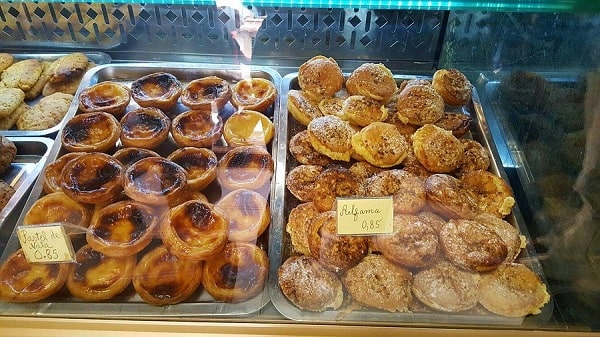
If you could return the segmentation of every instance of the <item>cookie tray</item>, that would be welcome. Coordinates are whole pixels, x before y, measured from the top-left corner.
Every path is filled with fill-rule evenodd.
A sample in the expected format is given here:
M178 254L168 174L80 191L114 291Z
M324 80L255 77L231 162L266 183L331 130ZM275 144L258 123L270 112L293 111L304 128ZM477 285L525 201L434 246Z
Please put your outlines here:
M0 313L7 315L29 315L59 317L111 317L115 318L134 317L164 317L236 316L250 314L263 308L269 301L266 280L264 290L255 297L240 303L225 303L217 302L207 293L200 288L185 301L175 305L153 306L146 303L137 295L131 285L120 295L111 300L99 302L85 302L74 297L65 289L47 299L34 303L20 304L0 302ZM279 92L281 78L280 74L270 68L260 67L242 68L232 65L185 63L122 63L102 65L93 68L84 76L80 88L104 81L113 81L129 86L135 79L154 72L168 72L176 76L184 85L190 80L212 75L218 76L233 83L248 76L264 78L272 81ZM42 179L38 179L34 186L17 223L21 222L27 211L43 193ZM17 237L14 233L10 238L2 255L0 263L20 247ZM61 142L57 140L54 145L48 159L48 164L64 153ZM170 138L155 151L166 157L176 146ZM265 112L277 125L279 114L279 97L271 108ZM256 244L268 252L268 230L257 240ZM229 102L219 113L224 122L234 109ZM68 119L77 113L77 95L66 117ZM179 104L166 114L175 114L188 109ZM204 191L210 202L214 200L212 191ZM137 104L132 100L127 110L136 108ZM219 156L219 147L213 147L214 152ZM267 193L273 196L273 186ZM275 206L271 198L271 207ZM273 158L276 163L275 152ZM273 215L279 211L272 211Z
M287 91L299 88L296 72L283 77L282 85L281 116L277 131L279 137L277 170L275 178L275 203L274 208L282 211L277 213L272 220L269 247L271 268L270 273L269 290L272 303L283 315L293 320L309 322L352 322L358 324L404 324L413 323L449 325L503 325L512 326L543 323L548 321L553 311L554 304L552 299L541 309L541 313L523 318L509 318L489 313L482 308L476 307L470 311L459 313L447 313L421 310L403 313L392 313L381 310L358 307L344 303L340 309L317 312L302 310L291 304L283 294L278 284L277 273L279 267L293 252L291 240L285 228L288 215L291 209L297 205L297 201L287 190L285 183L286 172L297 164L291 155L287 155L287 141L296 133L306 128L297 122L287 112ZM452 110L472 116L471 136L491 152L491 171L508 181L499 159L498 150L493 142L478 94L474 87L472 101L463 107ZM512 213L505 220L518 227L527 240L527 245L519 257L519 262L524 263L544 280L543 270L536 256L528 233L518 207L514 206ZM427 77L405 75L394 75L398 84L404 80Z
M61 128L66 118L64 118L61 122L53 127L42 130L18 130L14 129L4 130L0 130L0 135L21 137L28 136L54 136ZM69 53L11 53L15 58L15 62L18 61L28 59L36 59L44 61L53 61ZM109 64L112 60L108 54L101 52L86 52L84 53L90 61L92 61L97 65ZM31 106L35 104L39 101L40 97L26 102L27 104Z
M53 142L55 142L51 139L42 137L6 137L14 143L17 149L17 154L11 165L0 177L4 181L15 189L15 193L11 198L5 207L0 210L0 251L3 250L6 240L10 234L10 229L6 228L12 219L18 216L18 206L22 206L22 202L31 188L50 154Z

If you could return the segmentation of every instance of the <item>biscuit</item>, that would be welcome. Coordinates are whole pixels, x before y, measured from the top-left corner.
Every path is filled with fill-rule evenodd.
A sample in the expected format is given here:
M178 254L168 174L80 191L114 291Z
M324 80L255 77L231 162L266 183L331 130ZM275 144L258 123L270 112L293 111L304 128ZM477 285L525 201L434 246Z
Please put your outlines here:
M15 157L17 153L17 149L14 143L9 139L5 137L0 135L0 174L4 173L4 172L11 164Z
M52 62L50 66L51 70L48 81L52 83L62 83L79 76L85 72L89 65L89 61L86 55L79 52L75 52L63 56Z
M15 193L15 192L14 188L5 182L1 180L0 181L0 210L1 210L7 205L11 198Z
M42 73L36 82L29 90L25 91L25 100L33 100L41 94L44 87L48 81L50 74L49 65L50 67L50 62L42 61L43 67L44 67Z
M12 54L6 53L0 53L0 73L2 72L6 69L11 65L12 65L14 61L14 57Z
M69 79L63 82L57 83L47 82L43 88L42 93L43 96L48 96L54 93L59 92L75 95L76 92L84 75L85 75L85 71L80 74ZM90 61L86 70L86 71L94 67L96 64Z
M14 63L1 73L2 84L6 87L11 88L18 88L24 91L26 91L32 88L38 80L42 73L44 68L43 62L36 59L28 59L20 61Z
M25 99L25 93L21 89L15 88L0 88L0 118L4 118L10 115L14 112Z
M17 120L24 112L30 108L30 106L26 103L24 102L20 104L18 108L14 110L11 114L6 117L2 118L0 118L0 130L8 130L12 128L15 124Z
M50 128L58 124L66 114L73 99L73 95L60 93L56 93L43 98L35 105L20 115L16 122L17 128L20 130L42 130Z

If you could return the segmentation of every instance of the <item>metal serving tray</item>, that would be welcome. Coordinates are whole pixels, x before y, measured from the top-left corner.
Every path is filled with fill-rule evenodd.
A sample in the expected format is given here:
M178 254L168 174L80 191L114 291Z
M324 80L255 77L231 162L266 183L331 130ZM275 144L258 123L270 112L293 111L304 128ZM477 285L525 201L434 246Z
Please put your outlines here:
M131 285L120 295L108 301L89 303L73 297L65 290L40 302L26 304L0 303L0 313L15 315L39 315L59 317L154 317L235 316L253 313L264 307L270 301L266 283L262 292L252 299L239 303L222 303L217 301L199 287L198 291L183 302L175 305L153 306L146 303L137 295ZM216 75L232 83L249 76L256 78L264 78L272 81L279 92L281 78L280 74L270 68L260 67L242 68L232 65L183 63L124 63L98 66L91 70L84 76L80 88L104 81L114 81L130 86L133 81L145 75L156 72L168 72L176 76L184 85L191 80L212 75ZM34 186L17 223L21 223L27 211L44 193L42 179L39 179ZM18 238L13 233L2 256L2 261L12 252L19 248ZM169 140L155 150L164 157L177 147L169 136ZM64 153L61 142L57 139L49 157L48 164ZM265 113L279 123L279 95L272 108ZM268 230L257 240L257 245L268 252ZM235 110L229 102L218 114L225 120ZM78 101L77 96L67 115L67 119L77 114ZM188 109L179 104L167 114L175 114ZM127 110L136 108L137 104L132 100ZM211 202L215 201L209 191L205 193ZM273 186L267 193L273 196ZM218 149L213 148L219 157ZM272 158L277 161L275 152ZM271 207L273 207L273 198L271 198ZM279 211L272 211L275 215Z
M30 190L46 161L51 151L53 140L48 138L38 137L6 137L14 143L17 149L17 154L10 167L0 177L4 181L10 185L15 189L15 193L11 198L5 207L0 210L0 233L5 233L4 227L5 223L8 226L9 219L15 215L17 208ZM0 242L0 251L4 248L5 240ZM0 238L5 237L0 234Z
M358 308L351 309L343 307L337 310L327 310L323 312L313 312L299 309L288 301L281 291L278 283L277 272L280 265L293 254L291 239L285 229L286 223L290 210L297 205L296 199L291 196L285 185L285 174L296 165L294 157L286 155L288 140L296 133L306 128L296 121L287 113L287 91L299 88L296 72L283 77L282 85L281 116L277 131L279 137L277 170L275 180L274 209L284 210L275 214L272 220L269 246L271 268L269 284L271 301L283 315L293 320L311 322L353 322L363 324L367 322L393 324L419 323L453 325L520 325L528 322L537 323L548 321L554 308L553 300L544 306L540 314L521 318L510 318L488 313L485 309L477 307L470 311L452 314L432 311L416 311L404 313L391 313L376 309ZM498 152L492 140L478 95L474 88L472 101L465 106L452 110L470 115L474 119L471 128L471 137L479 142L489 150L492 156L490 171L499 175L506 180L507 178L499 160ZM530 268L544 279L543 271L539 262L535 257L534 251L518 207L514 207L512 213L505 220L518 227L528 241L526 248L521 253L519 260ZM410 79L427 77L405 75L395 75L397 83Z
M18 137L31 136L39 137L40 136L54 136L62 127L66 119L66 116L58 125L44 130L29 130L31 131L10 129L11 130L0 130L1 135ZM36 59L46 61L52 61L68 54L69 53L12 53L16 61L28 59ZM101 65L110 63L112 59L108 54L100 52L86 52L84 53L90 61L92 61L97 65ZM26 102L30 105L33 105L37 103L41 97Z

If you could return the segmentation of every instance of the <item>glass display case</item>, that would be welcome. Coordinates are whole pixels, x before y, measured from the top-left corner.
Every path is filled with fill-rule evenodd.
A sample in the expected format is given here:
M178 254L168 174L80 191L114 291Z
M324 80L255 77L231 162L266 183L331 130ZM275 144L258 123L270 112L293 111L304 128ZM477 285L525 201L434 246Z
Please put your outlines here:
M1 159L15 153L0 174L2 190L13 189L0 212L0 334L13 336L48 335L129 335L202 334L311 336L404 334L411 335L600 335L600 160L597 149L600 142L600 3L585 1L328 1L177 1L63 2L8 1L0 3L0 64L3 68L0 99ZM468 81L468 98L458 103L444 99L438 76L450 69ZM77 292L75 283L82 280L97 286L124 275L129 278L112 296ZM51 108L44 108L48 83L60 84L64 75L76 81ZM15 284L36 278L29 286L60 278L54 290L27 299L28 290ZM66 248L40 250L34 242L42 236L60 237ZM177 94L172 104L143 101L151 90ZM417 91L432 92L441 103L403 103ZM46 120L59 109L63 112L49 125L27 128L25 114ZM13 75L10 66L30 60L42 68ZM105 239L128 236L136 244L109 245ZM38 93L24 80L35 71L41 84ZM106 107L125 95L125 103L117 113ZM127 136L157 131L135 144ZM16 87L23 91L18 105L9 100ZM89 178L80 175L92 165L102 166ZM95 267L86 267L78 258L97 261ZM112 180L118 181L118 191L106 192ZM119 224L130 229L107 235ZM1 126L18 111L17 122ZM91 199L80 192L85 188L94 189ZM442 155L430 147L443 143ZM52 262L53 252L66 254ZM210 97L208 105L195 102ZM34 223L34 211L43 214Z

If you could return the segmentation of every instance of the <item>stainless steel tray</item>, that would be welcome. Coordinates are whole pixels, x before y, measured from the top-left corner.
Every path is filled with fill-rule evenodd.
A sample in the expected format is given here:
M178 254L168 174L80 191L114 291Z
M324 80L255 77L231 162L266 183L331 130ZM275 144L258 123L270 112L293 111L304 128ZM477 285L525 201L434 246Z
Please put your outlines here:
M53 142L52 139L40 137L6 137L14 143L17 149L17 154L11 165L5 173L0 176L1 179L9 184L15 189L15 193L11 198L6 206L0 210L0 230L4 233L3 228L6 222L8 227L9 218L14 217L18 207L25 198L28 192L32 187L50 154ZM5 242L0 242L0 252L2 249Z
M57 131L61 129L66 119L66 116L58 125L44 130L32 130L30 131L9 129L11 130L0 130L1 135L18 137L31 136L37 137L42 136L51 136L56 135ZM53 61L69 53L12 53L16 60L35 59L46 61ZM108 54L101 52L86 52L84 53L90 61L92 61L97 65L101 65L110 63L112 59ZM38 102L39 101L39 97L35 99L27 102L30 106Z
M270 301L266 284L262 292L252 299L239 303L221 303L216 301L207 293L200 289L183 303L158 307L147 304L137 295L131 286L116 298L109 301L92 303L84 302L73 297L66 290L40 302L27 304L0 303L0 313L14 315L34 315L80 317L152 317L235 316L244 315L258 311ZM248 76L263 78L271 80L279 91L281 76L271 68L257 67L242 70L239 66L227 65L184 63L124 63L122 64L109 64L96 67L85 75L80 88L108 80L121 83L130 86L135 79L151 73L160 71L172 73L184 84L191 80L212 75L219 76L233 83ZM41 178L34 186L17 223L21 223L27 211L44 192ZM2 256L2 261L11 252L19 248L18 238L13 233ZM155 150L164 157L177 147L169 136L169 140ZM56 141L49 156L48 164L64 153L61 142ZM273 118L275 123L279 123L279 95L272 108L265 113ZM257 244L268 252L268 230L258 240ZM219 113L225 120L235 109L228 103ZM78 101L77 96L67 115L67 119L77 114ZM170 113L176 113L188 109L178 104ZM132 100L128 109L133 109L138 105ZM205 193L212 203L214 196ZM273 215L279 212L272 208ZM273 186L269 192L273 196ZM272 158L277 161L275 152ZM271 207L273 207L273 198L271 198Z
M281 291L277 278L277 269L293 252L291 240L285 229L285 225L289 212L295 205L296 201L287 190L285 183L285 173L295 165L293 157L286 155L288 140L296 133L305 128L288 115L287 107L287 90L298 89L297 72L284 76L282 83L281 117L277 130L279 141L277 148L277 169L275 180L274 209L284 210L273 215L269 246L271 267L269 285L270 296L273 304L283 315L293 320L311 322L352 322L364 324L366 322L383 322L391 324L419 323L453 325L521 325L530 321L536 323L549 321L554 305L552 300L543 307L540 314L523 318L508 318L485 312L485 309L453 314L429 311L425 312L391 313L375 309L361 308L350 310L343 307L337 310L327 310L323 312L314 312L302 310L290 303ZM474 119L471 128L471 137L479 142L489 150L492 156L490 170L508 181L499 159L498 152L490 134L477 91L474 89L472 101L468 104L453 111L468 114ZM527 246L521 254L520 261L528 266L544 279L543 270L535 255L530 239ZM518 207L515 207L506 220L518 227L524 236L529 237ZM396 75L396 83L421 76Z

